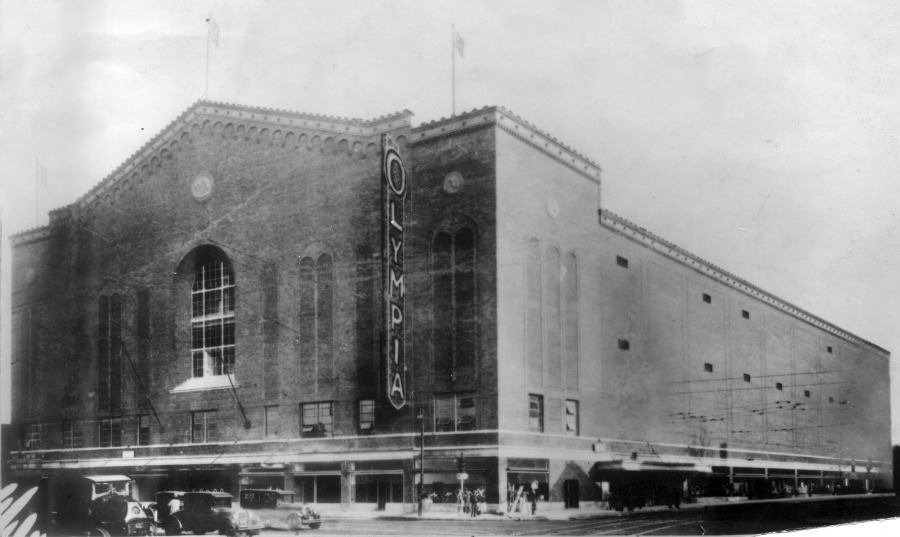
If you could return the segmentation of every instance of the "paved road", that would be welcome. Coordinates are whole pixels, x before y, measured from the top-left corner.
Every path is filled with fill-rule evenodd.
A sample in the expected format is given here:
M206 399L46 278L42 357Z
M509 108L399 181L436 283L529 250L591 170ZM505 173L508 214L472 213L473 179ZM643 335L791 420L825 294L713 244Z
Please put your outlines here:
M416 520L412 519L330 520L318 530L313 531L306 529L300 532L300 537L312 537L316 535L347 535L370 536L395 535L473 536L501 535L520 536L554 535L563 536L596 535L711 535L758 534L842 523L841 519L799 520L769 519L765 517L741 519L707 519L698 510L644 514L632 514L588 520L548 521L524 520L520 521L508 520ZM288 531L266 530L261 537L287 537L293 535Z

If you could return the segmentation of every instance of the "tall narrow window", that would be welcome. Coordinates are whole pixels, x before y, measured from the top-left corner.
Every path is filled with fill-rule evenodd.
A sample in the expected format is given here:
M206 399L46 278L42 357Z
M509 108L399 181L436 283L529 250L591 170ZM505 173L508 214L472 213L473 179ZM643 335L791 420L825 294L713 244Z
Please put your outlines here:
M235 326L234 322L235 302L235 289L231 267L223 260L211 256L207 256L196 265L192 290L192 369L194 377L230 374L234 374L235 354Z
M475 265L476 261L476 248L474 231L469 228L462 228L454 234L440 232L434 238L432 251L433 321L434 325L433 340L434 372L436 381L455 383L459 381L470 382L474 381L477 346Z
M529 394L529 432L544 432L544 402L543 395Z
M322 254L316 259L305 257L300 260L298 308L299 346L299 389L307 390L329 389L333 380L333 260L330 254Z
M120 447L122 444L122 427L120 418L103 418L99 420L98 435L98 447Z
M98 360L97 373L98 411L103 412L118 412L121 408L121 384L122 380L121 359L121 315L122 311L121 298L117 292L109 296L101 296L98 301Z
M371 433L374 427L375 419L375 401L372 399L359 400L359 430L365 434Z
M206 411L191 412L191 443L197 443L215 442L218 441L217 410L208 410Z
M144 414L138 416L137 422L138 428L137 432L138 434L137 440L138 445L145 446L150 444L150 419L149 415Z
M274 437L279 435L280 420L279 405L270 405L265 407L265 437Z
M575 400L567 400L565 407L565 425L566 429L565 433L568 435L578 436L580 434L579 411L579 402Z
M38 423L33 423L28 425L25 441L25 450L39 450L43 448L43 425Z

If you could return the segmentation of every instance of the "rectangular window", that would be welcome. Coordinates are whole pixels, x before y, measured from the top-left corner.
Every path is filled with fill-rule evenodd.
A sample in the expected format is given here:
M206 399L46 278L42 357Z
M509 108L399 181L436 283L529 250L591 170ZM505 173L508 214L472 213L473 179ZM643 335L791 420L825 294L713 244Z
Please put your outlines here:
M707 303L711 303L711 295L704 293L703 292L702 297L703 302Z
M138 445L145 446L150 444L150 415L138 415Z
M98 434L99 432L98 447L120 447L122 444L122 427L120 418L101 418L99 421Z
M743 380L746 382L751 382L751 375L748 374L744 374L743 376Z
M745 319L750 319L750 312L746 310L742 310L742 317Z
M827 352L832 354L833 350L831 346L827 346Z
M529 394L529 431L542 433L544 430L544 401L542 395L533 394Z
M63 422L63 444L65 449L75 449L83 447L83 422L79 421L73 421L69 420Z
M217 410L208 410L206 411L197 411L191 413L191 420L192 424L191 431L191 443L197 443L218 442L217 415Z
M25 450L39 450L43 448L42 438L43 436L43 424L33 423L29 425L26 433L25 444Z
M627 340L620 339L619 341L618 339L618 348L621 350L629 350L630 348L630 342Z
M619 256L618 255L616 261L618 266L625 268L628 268L629 262L626 258Z
M301 432L303 437L328 437L333 436L333 402L329 401L327 402L301 403Z
M776 383L775 388L776 386L776 390L782 391L783 389L783 384L781 383Z
M359 400L359 429L365 434L370 434L374 426L375 418L375 401L372 399Z
M476 408L474 396L470 393L453 393L447 394L435 395L435 431L443 432L476 430Z
M804 397L809 398L811 396L811 392L808 390L804 390Z
M710 363L704 363L704 370L707 372L713 372L713 365Z
M565 419L566 429L565 433L568 435L579 436L580 432L579 415L579 402L575 400L566 400L565 411Z
M834 401L833 397L829 397L828 400L829 403L833 403Z
M273 437L278 436L279 432L280 416L278 405L270 405L264 407L265 415L265 421L264 425L265 429L264 433L266 437Z

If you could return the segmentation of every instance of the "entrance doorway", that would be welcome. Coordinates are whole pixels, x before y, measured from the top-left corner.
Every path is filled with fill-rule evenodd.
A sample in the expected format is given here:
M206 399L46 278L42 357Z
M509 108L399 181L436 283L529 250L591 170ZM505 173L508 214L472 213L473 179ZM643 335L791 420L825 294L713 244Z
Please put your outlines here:
M579 480L564 480L564 494L565 508L570 509L568 508L576 509L580 507L579 500Z

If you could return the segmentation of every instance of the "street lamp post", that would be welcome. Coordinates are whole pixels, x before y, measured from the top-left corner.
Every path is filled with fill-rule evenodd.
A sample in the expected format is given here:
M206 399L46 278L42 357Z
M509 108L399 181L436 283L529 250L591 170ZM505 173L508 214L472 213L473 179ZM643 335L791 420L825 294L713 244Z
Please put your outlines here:
M420 476L418 490L418 516L422 518L423 510L424 477L424 452L425 430L424 415L421 410L417 418L421 421L420 438Z

